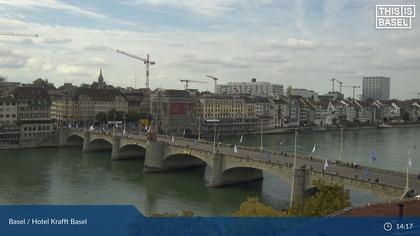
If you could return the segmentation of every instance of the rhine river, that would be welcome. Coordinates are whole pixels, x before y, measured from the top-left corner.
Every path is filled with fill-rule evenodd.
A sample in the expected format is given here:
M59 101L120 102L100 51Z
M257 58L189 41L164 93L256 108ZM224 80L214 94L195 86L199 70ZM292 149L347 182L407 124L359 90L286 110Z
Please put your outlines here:
M48 148L17 150L0 150L0 204L133 204L144 213L149 214L153 212L179 212L185 209L191 210L197 215L209 216L220 215L231 215L248 196L258 196L263 202L280 209L288 206L290 187L279 178L266 174L264 181L241 184L220 188L206 188L203 177L204 168L191 169L162 173L142 173L143 159L111 162L110 152L82 153L80 147L69 147L67 148ZM363 165L369 162L372 151L376 153L377 159L373 165L380 168L405 171L407 163L407 146L416 144L420 148L420 128L409 128L345 130L343 140L343 160L352 161L360 161ZM340 143L340 131L328 132L306 132L298 134L298 153L309 155L314 144L318 144L314 156L319 158L338 159ZM293 151L294 134L277 134L275 135L265 135L263 141L265 147L274 150ZM352 205L359 205L384 200L370 193L350 189ZM260 146L260 135L245 136L241 145ZM412 173L420 173L420 152L414 155ZM230 143L238 143L241 137L222 137L220 141ZM279 147L279 141L283 139L283 145Z

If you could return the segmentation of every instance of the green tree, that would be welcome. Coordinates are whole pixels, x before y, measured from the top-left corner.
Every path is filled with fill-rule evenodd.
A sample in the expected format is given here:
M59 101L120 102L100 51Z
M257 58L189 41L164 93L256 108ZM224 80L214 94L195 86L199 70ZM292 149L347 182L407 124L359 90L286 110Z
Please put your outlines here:
M405 122L406 122L410 121L410 116L409 112L405 111L404 110L402 117Z
M286 91L286 95L289 96L293 95L292 94L292 87L290 86L288 86Z
M139 113L135 112L129 112L127 115L126 120L127 122L136 123L141 119L141 115Z
M97 113L95 117L96 121L103 123L107 122L107 116L106 112L101 112Z
M245 202L241 203L240 208L238 211L233 214L233 216L240 217L272 217L283 216L287 215L287 212L280 211L272 208L272 207L259 202L259 201L258 197L247 197L247 199Z
M292 206L289 210L289 215L308 216L325 216L333 213L350 206L351 205L350 200L349 191L345 190L343 186L335 183L327 183L322 180L318 180L313 183L318 190L318 191L315 195L305 199L303 204L299 205Z

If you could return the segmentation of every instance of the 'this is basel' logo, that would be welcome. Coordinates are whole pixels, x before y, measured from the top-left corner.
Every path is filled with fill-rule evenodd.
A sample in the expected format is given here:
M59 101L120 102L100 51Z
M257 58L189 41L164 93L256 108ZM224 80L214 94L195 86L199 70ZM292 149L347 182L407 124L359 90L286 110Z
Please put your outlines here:
M412 18L415 18L415 5L376 5L376 29L411 29Z

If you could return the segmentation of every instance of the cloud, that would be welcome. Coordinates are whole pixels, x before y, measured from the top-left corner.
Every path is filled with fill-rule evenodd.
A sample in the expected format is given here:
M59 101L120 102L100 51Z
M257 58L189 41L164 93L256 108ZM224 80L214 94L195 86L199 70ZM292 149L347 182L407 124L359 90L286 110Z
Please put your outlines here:
M401 48L397 49L397 53L403 57L407 59L413 59L415 60L420 59L420 47L416 47L418 48Z
M34 44L34 41L30 38L23 38L21 41L22 44L30 45Z
M371 47L364 43L359 43L353 46L349 46L342 48L338 48L339 52L336 56L343 58L360 59L369 58L373 57L375 54L375 50Z
M251 57L256 61L257 61L265 63L285 63L289 62L289 60L282 52L270 51L268 52L257 52Z
M0 47L0 68L22 68L26 66L27 61L25 57L15 54L15 53L8 49L1 49Z
M113 50L112 48L105 45L91 44L84 46L82 49L86 51L106 51Z
M61 39L55 38L47 38L42 41L42 42L48 44L66 44L72 42L72 39L68 38L59 38Z
M216 66L228 68L246 68L251 66L251 63L244 58L238 57L226 56L228 57L216 58L200 57L196 55L192 54L185 54L180 57L184 58L183 62L177 62L174 64L190 67L198 65L201 66Z
M281 48L285 48L297 50L310 50L315 49L320 47L319 43L313 40L300 39L296 38L289 38L288 40L282 41L273 40L269 41L268 45L274 48L279 47Z
M43 59L39 58L31 58L28 60L27 67L28 69L36 71L50 71L54 69L56 67L51 63L47 62Z
M100 14L81 8L55 0L20 0L16 1L4 0L0 0L0 5L3 5L16 8L23 8L37 10L35 9L46 8L60 10L69 12L73 14L85 16L93 18L102 18L105 16Z
M140 5L153 5L151 6L163 5L175 8L178 8L189 11L193 13L204 15L213 16L222 14L233 11L234 9L232 5L239 0L198 0L200 1L194 0L137 0L136 3Z
M91 74L87 71L81 66L72 65L68 64L61 64L57 66L56 69L57 74L72 75L88 75Z

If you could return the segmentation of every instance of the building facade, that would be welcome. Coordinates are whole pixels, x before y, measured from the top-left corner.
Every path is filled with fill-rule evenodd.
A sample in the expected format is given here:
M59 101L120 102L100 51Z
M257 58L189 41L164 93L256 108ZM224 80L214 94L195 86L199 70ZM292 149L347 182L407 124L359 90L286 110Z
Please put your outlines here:
M157 89L151 94L153 120L152 123L153 127L157 127L158 133L179 136L193 136L197 134L198 127L197 104L197 99L195 95L185 90Z
M289 95L295 96L299 96L305 99L310 99L314 101L317 101L318 99L318 93L312 90L304 89L292 88L290 92L292 93Z
M39 140L50 138L54 131L54 124L51 118L50 107L51 109L51 100L48 94L47 90L41 88L26 86L28 87L18 87L14 89L13 94L16 100L17 108L18 123L20 127L21 134L20 139L21 142Z
M20 129L18 125L17 103L13 95L9 95L7 96L1 96L0 99L0 142L5 143L3 142L10 143L18 143L20 139Z
M390 78L388 77L376 76L372 77L364 77L363 80L362 101L363 100L371 99L383 101L391 99L390 98Z
M221 135L233 135L251 133L257 132L262 129L265 130L272 128L280 127L283 125L284 109L283 104L277 99L273 99L266 97L247 95L210 94L199 97L199 114L201 122L201 130L204 135L209 136L213 135L215 124L217 129L217 133ZM217 124L207 122L205 121L218 120Z
M216 85L216 94L248 94L254 96L259 96L263 97L272 96L278 96L283 95L284 91L283 85L277 84L272 84L268 82L257 82L255 78L250 82L230 82L227 84L220 84Z

